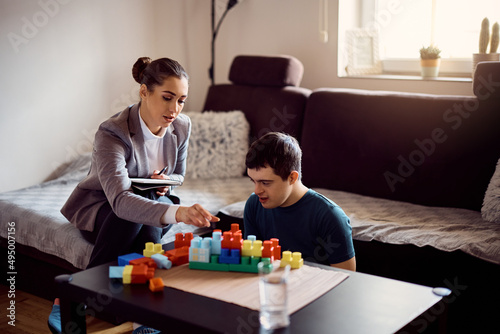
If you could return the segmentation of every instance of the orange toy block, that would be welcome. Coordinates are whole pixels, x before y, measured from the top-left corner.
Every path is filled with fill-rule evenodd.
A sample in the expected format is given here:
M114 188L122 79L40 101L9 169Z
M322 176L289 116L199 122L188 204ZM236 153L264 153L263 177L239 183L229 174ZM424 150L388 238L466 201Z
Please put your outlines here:
M274 249L270 240L267 240L263 242L262 254L262 258L270 258L272 263L274 260Z
M172 263L174 265L181 265L189 262L189 247L187 246L183 246L185 247L176 248L172 250L165 252L165 254Z
M150 279L154 277L155 268L149 267L145 265L135 265L137 266L133 266L131 274L131 283L134 283L141 284L145 283Z
M134 266L143 265L150 267L157 268L157 264L156 263L152 258L148 257L144 257L140 258L129 261L129 264Z
M185 246L189 247L192 239L193 239L193 233L191 232L189 232L184 235L183 233L178 233L175 235L174 248L178 248L185 247Z
M232 241L233 235L232 237L232 232L228 231L224 231L226 232L223 232L223 237L221 241L221 248L223 248L230 249L232 245Z
M239 232L240 234L241 232L239 225L240 224L234 223L232 225L231 223L231 228L230 232L234 234Z
M241 250L242 248L243 237L241 231L237 231L239 232L233 233L233 237L231 243L231 249L237 249Z
M279 239L275 238L271 238L270 241L272 242L272 246L274 249L273 255L275 260L280 260L281 258L281 247L279 244Z
M149 289L153 292L158 292L163 291L164 287L164 285L163 281L160 277L156 277L149 280Z

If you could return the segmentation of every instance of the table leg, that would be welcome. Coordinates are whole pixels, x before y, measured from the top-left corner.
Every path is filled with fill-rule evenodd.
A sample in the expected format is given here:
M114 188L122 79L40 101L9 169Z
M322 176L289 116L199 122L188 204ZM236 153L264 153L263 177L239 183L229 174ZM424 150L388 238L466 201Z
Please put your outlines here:
M65 293L65 287L72 279L71 275L61 275L54 278L59 287L58 291L60 296L61 324L62 333L69 334L77 334L86 333L86 325L85 308L84 303L76 302L67 297Z

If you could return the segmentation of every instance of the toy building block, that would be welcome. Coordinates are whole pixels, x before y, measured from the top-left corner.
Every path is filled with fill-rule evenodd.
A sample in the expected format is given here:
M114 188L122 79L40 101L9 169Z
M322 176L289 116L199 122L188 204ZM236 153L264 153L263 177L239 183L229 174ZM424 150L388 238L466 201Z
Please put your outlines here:
M256 240L256 236L254 235L248 235L246 240L250 240L252 243L253 246L253 242Z
M172 263L174 265L181 265L189 262L189 247L185 246L184 247L178 248L165 252L165 254Z
M145 257L143 255L136 253L129 253L131 254L122 255L118 257L118 265L120 266L124 266L128 265L130 261L136 259Z
M168 257L162 254L153 254L151 257L151 259L153 259L159 269L169 269L172 267L172 263L168 258Z
M248 240L243 240L241 254L242 257L250 257L252 252L252 241L247 239Z
M149 289L153 292L158 292L163 291L164 287L164 284L162 278L158 277L157 277L149 280Z
M240 234L241 232L241 231L238 223L235 223L231 224L231 232L234 236L234 234L239 232Z
M241 250L242 246L243 237L241 231L237 231L239 232L233 233L233 237L231 241L231 249L237 249Z
M267 240L263 242L262 252L262 256L260 257L266 258L270 258L272 263L274 260L274 249L270 240Z
M131 278L132 270L133 266L131 265L126 265L125 267L124 265L123 278L123 284L130 284L131 282Z
M212 234L211 250L211 254L221 255L221 250L222 232L219 230L214 230L214 232Z
M219 263L219 255L212 255L209 263L197 262L189 262L189 268L192 269L208 270L217 271L229 271L229 264L223 263Z
M229 271L242 272L254 273L258 273L258 264L261 260L261 258L249 257L242 257L241 260L241 264L229 264Z
M184 234L182 233L178 233L175 235L174 248L180 248L185 246L189 247L192 239L194 237L192 232L189 232Z
M143 284L147 282L150 279L154 277L155 268L148 267L144 265L137 265L132 267L131 275L131 279L130 283L139 284Z
M114 281L122 281L123 279L124 266L110 266L109 269L109 278Z
M193 261L194 262L203 262L207 263L210 262L211 250L211 238L203 238L198 237L191 240L191 246L189 249L189 262Z
M253 240L253 245L251 253L251 256L256 257L262 257L262 241L260 240L255 240L254 242Z
M232 245L232 232L228 231L224 231L226 232L223 232L223 236L221 242L221 248L223 248L230 249Z
M163 254L164 252L160 243L155 244L152 242L148 242L145 244L145 248L143 251L143 255L146 257L151 257L151 255L156 254Z
M157 268L157 264L156 263L152 258L148 257L143 257L129 261L129 264L132 265L136 266L137 265L145 265L149 267L152 267ZM164 255L158 254L152 254L155 255L159 255L163 256Z
M292 269L297 269L303 266L303 260L300 252L296 252L284 251L282 255L281 264L280 262L280 267L285 267L286 265L290 265Z
M280 260L281 258L281 247L279 244L279 239L275 238L271 238L270 241L272 242L272 246L274 249L273 253L275 261L276 260Z
M219 257L219 263L236 264L240 264L240 250L238 249L229 249L223 248L222 251L221 255Z

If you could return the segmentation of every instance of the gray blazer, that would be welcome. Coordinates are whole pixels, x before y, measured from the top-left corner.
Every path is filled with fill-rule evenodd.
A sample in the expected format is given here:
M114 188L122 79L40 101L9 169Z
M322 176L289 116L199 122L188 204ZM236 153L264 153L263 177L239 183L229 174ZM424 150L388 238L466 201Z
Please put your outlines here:
M168 208L169 204L153 201L133 193L130 178L136 177L149 178L150 170L144 143L144 138L139 119L139 104L135 104L115 115L101 124L95 136L91 165L88 176L79 183L61 210L63 215L80 230L93 231L97 212L105 202L109 202L115 214L122 219L143 224L161 227L160 219ZM181 113L168 128L163 140L163 146L165 161L168 166L168 174L171 179L184 181L189 136L191 131L191 122L188 116Z

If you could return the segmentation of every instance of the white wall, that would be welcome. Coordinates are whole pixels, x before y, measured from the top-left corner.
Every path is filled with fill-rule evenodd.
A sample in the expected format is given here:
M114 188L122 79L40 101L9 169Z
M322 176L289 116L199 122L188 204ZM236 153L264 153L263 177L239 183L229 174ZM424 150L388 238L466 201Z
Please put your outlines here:
M137 85L131 77L131 66L139 56L174 58L183 64L191 77L189 97L185 110L201 110L209 84L208 69L210 62L210 1L206 0L0 0L0 63L2 69L0 79L0 192L31 185L43 181L62 163L69 160L79 153L90 150L93 135L100 122L127 105L137 101ZM390 90L445 94L471 94L471 83L369 80L337 78L337 0L329 0L329 43L320 43L318 30L319 0L244 0L228 13L217 38L216 70L216 83L227 82L229 65L236 54L287 54L295 56L304 63L305 71L302 86L312 89L323 87L341 87Z

